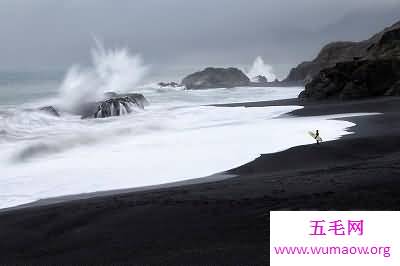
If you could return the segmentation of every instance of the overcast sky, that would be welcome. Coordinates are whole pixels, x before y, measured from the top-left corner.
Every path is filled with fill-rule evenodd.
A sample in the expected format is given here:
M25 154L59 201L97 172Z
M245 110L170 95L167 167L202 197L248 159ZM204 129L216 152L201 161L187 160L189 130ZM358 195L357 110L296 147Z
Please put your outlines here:
M215 0L62 0L0 0L0 69L65 69L72 64L88 62L94 36L104 41L107 47L128 47L132 53L140 53L146 63L151 65L154 74L178 76L186 72L208 66L243 66L250 65L256 56L261 55L265 61L273 66L279 77L285 76L290 67L315 56L322 45L331 40L360 40L365 38L400 19L400 0Z

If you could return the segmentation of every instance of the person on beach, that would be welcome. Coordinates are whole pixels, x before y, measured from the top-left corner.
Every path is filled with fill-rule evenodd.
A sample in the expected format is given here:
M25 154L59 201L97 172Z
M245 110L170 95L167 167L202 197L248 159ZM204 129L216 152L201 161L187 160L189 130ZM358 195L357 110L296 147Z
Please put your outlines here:
M319 136L320 138L319 131L317 128L315 135L315 138L317 142L317 144L320 144L320 140Z

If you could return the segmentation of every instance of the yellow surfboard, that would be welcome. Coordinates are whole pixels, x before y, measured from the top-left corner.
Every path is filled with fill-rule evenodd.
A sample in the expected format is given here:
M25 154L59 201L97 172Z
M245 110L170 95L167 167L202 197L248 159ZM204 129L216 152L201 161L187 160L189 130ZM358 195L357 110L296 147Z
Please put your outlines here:
M320 136L316 137L316 134L314 132L310 131L308 132L311 137L320 142L322 142L322 138Z

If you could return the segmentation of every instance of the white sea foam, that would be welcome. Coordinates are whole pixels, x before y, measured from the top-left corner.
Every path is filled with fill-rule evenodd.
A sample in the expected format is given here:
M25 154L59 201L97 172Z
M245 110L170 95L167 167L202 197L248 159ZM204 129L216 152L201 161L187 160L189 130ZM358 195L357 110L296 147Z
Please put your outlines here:
M218 89L205 91L182 91L181 99L173 92L174 97L160 96L173 100L161 99L145 111L128 116L96 120L83 120L73 116L57 118L41 114L41 119L45 119L45 124L39 119L28 118L29 123L25 124L17 119L11 122L21 126L7 129L18 137L18 141L8 141L1 146L0 165L2 172L0 179L0 208L8 207L26 203L45 198L83 193L145 186L179 181L206 176L236 167L255 159L262 153L276 152L293 146L312 143L307 131L318 128L325 140L335 139L345 134L352 123L330 119L335 117L317 117L299 118L280 116L301 107L297 106L264 107L256 108L203 106L199 103L224 102L222 95L228 96L230 91ZM225 96L225 101L252 100L254 96L259 100L274 99L297 94L300 88L285 91L272 88L262 88L252 97L248 88L232 92L231 98ZM188 99L185 103L182 98Z
M247 72L247 76L253 81L257 82L259 80L254 80L254 78L260 75L266 77L268 81L273 81L276 79L276 75L274 74L272 66L269 65L265 63L263 59L259 56L254 60L254 61L249 71Z
M18 106L12 105L0 105L0 208L14 206L50 197L161 184L206 176L242 165L256 158L262 153L270 153L313 142L307 132L318 128L324 140L333 140L345 134L352 123L331 119L341 116L294 118L284 114L302 107L296 106L282 106L253 108L235 107L214 107L210 104L274 100L296 97L303 88L246 88L216 89L192 91L177 89L161 89L156 86L137 87L147 69L138 56L131 56L127 50L106 50L99 44L93 55L93 65L87 68L75 67L68 72L62 84L58 98ZM51 104L56 100L64 107L63 111L69 111L82 101L94 100L107 91L143 93L151 104L145 110L128 114L124 108L120 108L124 115L120 117L84 120L67 112L62 112L62 117L55 117L43 112L25 109ZM256 60L253 69L256 73L265 75L270 71L261 60Z
M92 66L84 68L79 66L72 67L68 72L60 88L60 100L59 105L64 109L69 111L73 110L84 101L88 101L95 100L100 97L106 92L112 91L122 93L133 90L139 83L148 71L148 67L144 65L139 55L131 55L127 49L105 49L101 43L97 41L96 48L92 50Z

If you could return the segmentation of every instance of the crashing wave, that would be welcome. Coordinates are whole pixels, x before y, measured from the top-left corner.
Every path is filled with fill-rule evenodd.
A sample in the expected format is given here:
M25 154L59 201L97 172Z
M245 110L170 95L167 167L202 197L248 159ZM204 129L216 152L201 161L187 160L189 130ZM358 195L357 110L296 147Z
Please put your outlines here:
M134 93L128 94L119 94L112 92L108 92L103 96L107 97L105 99L100 101L94 102L86 102L81 104L71 111L72 114L79 115L84 119L89 118L103 118L115 116L121 116L126 115L131 113L135 110L143 110L149 103L145 97L141 94ZM39 108L40 111L45 112L51 115L59 117L60 115L56 107L52 106L47 106L45 107Z

